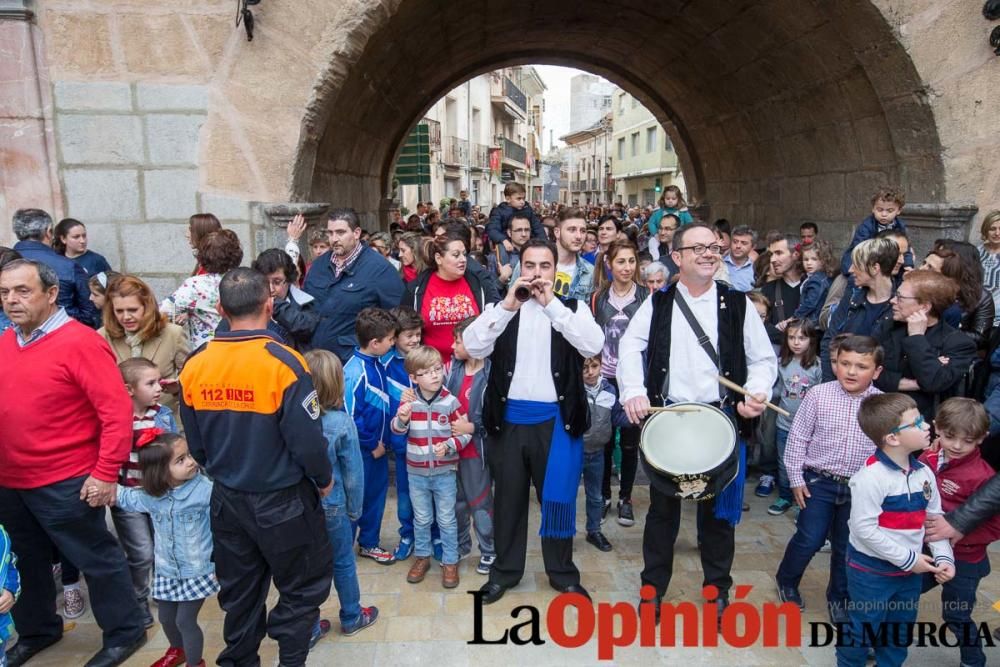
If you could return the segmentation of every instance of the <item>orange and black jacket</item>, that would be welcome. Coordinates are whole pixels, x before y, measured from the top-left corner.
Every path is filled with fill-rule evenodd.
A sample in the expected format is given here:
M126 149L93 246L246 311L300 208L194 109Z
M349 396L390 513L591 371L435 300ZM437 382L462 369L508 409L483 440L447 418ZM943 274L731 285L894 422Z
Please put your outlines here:
M180 374L181 396L180 412L191 454L214 480L230 488L246 492L275 491L297 484L306 476L322 489L330 483L332 472L320 420L320 408L312 380L304 360L299 354L279 343L268 331L222 332L190 356Z

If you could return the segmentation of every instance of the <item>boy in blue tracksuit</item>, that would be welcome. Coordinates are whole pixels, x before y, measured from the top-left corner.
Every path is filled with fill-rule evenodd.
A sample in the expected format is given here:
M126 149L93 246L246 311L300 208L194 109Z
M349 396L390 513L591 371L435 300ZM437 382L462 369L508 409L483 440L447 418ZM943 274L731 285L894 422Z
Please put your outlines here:
M384 369L389 397L390 416L395 415L402 400L403 392L412 388L410 378L404 367L405 355L421 344L423 322L419 314L412 307L400 306L389 311L396 321L396 337L394 347L379 360ZM409 494L406 460L406 434L392 433L390 428L389 442L395 465L395 478L397 493L397 517L400 523L399 533L400 541L393 553L395 560L406 560L411 556L414 546L414 516ZM435 554L440 552L440 544L436 523L432 523L432 532Z
M0 667L6 667L6 644L14 628L10 611L20 594L20 579L16 564L16 557L11 548L10 537L0 524L0 588L0 630Z
M378 544L388 485L388 459L386 455L389 441L390 402L384 367L379 361L392 349L395 341L396 321L388 311L380 308L371 307L361 310L354 325L359 344L344 367L345 397L345 409L353 418L358 434L364 469L364 495L362 515L355 525L358 530L359 555L373 559L380 564L389 565L395 561L393 555Z
M872 213L861 222L856 229L852 239L842 255L841 271L845 276L849 274L852 261L851 255L854 248L862 242L876 237L879 233L891 229L898 229L905 234L907 229L906 224L898 215L905 204L905 196L902 190L886 187L881 187L872 197ZM904 255L904 266L913 268L914 264L912 252L909 248Z

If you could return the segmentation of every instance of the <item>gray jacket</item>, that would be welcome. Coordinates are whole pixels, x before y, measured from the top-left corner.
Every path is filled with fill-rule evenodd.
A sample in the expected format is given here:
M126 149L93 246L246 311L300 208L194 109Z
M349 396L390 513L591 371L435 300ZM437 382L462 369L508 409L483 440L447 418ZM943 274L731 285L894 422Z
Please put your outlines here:
M627 426L628 422L618 398L617 392L613 385L606 379L602 378L599 385L595 387L585 385L590 416L590 428L583 434L584 452L588 454L603 450L612 437L615 427Z

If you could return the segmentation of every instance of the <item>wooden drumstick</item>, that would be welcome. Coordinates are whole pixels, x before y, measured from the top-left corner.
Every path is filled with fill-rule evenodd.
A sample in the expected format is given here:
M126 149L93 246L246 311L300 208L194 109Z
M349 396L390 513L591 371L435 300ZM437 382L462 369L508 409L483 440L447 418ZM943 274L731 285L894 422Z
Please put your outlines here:
M683 413L694 412L698 412L702 411L698 407L682 406L666 406L662 407L649 407L649 413L670 412Z
M718 382L724 386L740 393L755 400L757 400L751 393L738 384L720 375L716 375ZM765 406L773 410L786 417L791 417L789 412L775 405L768 401L764 401Z

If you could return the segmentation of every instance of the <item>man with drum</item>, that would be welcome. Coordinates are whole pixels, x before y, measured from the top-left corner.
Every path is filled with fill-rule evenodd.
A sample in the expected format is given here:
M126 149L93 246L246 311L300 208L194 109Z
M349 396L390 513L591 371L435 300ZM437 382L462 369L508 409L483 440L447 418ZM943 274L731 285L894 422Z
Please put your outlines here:
M490 358L492 366L484 397L483 420L487 435L488 459L494 483L494 523L497 557L491 569L489 581L480 590L482 604L494 603L521 580L525 566L530 488L533 484L542 507L540 534L545 569L552 587L561 592L574 592L590 597L580 583L580 574L573 562L576 499L583 466L582 436L589 424L588 400L582 377L584 359L600 353L605 337L586 304L573 299L561 300L554 295L557 255L554 245L543 239L529 239L520 251L521 275L513 281L503 302L485 306L481 315L463 332L463 344L472 358Z
M716 406L736 420L738 433L749 432L747 421L760 415L776 379L777 361L763 324L745 295L713 280L722 252L712 228L694 223L677 230L671 255L680 269L677 283L647 299L634 315L620 343L617 377L626 414L637 425L650 413L650 405L662 406L680 402L696 402ZM745 473L745 451L739 451L740 469L734 481L715 497L698 503L698 534L705 585L717 586L719 617L728 603L734 550L734 529L741 516ZM649 465L645 469L651 474L650 505L644 532L642 584L655 588L655 599L643 599L639 604L654 603L658 620L661 600L670 582L681 513L681 491L669 495ZM698 447L699 442L667 442L643 443L643 449L658 447L668 459L670 449ZM745 388L745 394L720 387L719 374Z

